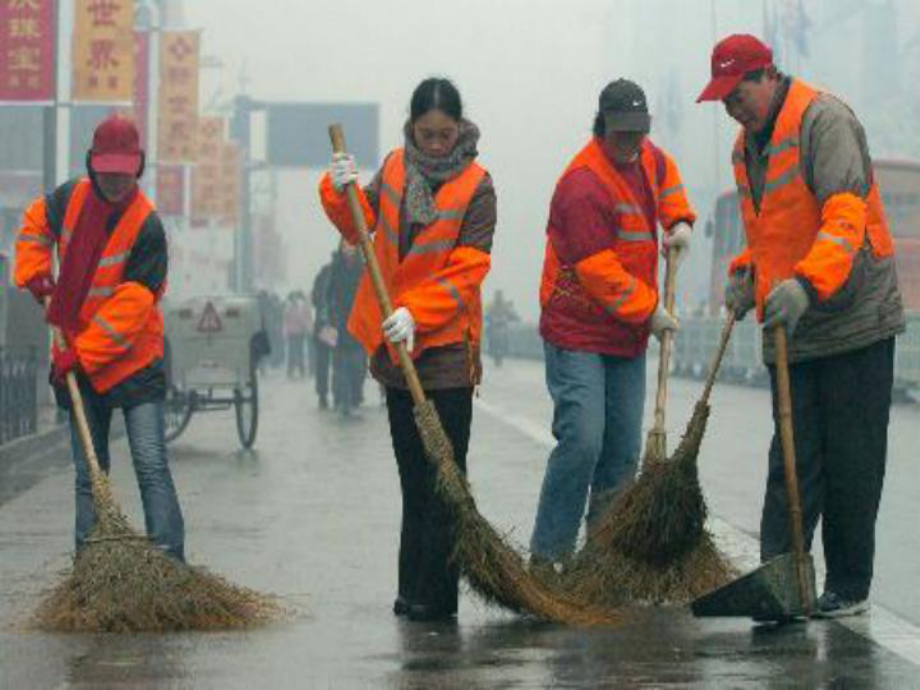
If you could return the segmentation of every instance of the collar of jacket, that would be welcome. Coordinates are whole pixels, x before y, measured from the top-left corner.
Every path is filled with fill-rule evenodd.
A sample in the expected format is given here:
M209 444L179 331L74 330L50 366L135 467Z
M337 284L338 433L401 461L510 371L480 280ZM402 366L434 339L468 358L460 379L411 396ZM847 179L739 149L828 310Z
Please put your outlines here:
M748 133L746 136L746 147L750 150L759 154L770 141L779 115L786 100L792 80L789 76L784 76L781 80L770 107L767 124L761 132L755 133Z

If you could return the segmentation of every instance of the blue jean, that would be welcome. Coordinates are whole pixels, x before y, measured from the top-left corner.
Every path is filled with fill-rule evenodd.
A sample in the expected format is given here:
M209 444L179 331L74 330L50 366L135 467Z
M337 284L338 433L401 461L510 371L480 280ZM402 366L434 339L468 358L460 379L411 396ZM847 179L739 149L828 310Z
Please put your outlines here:
M184 562L184 522L167 459L164 424L163 402L147 402L123 409L129 445L144 508L146 532L150 540L168 554ZM76 501L75 538L77 551L85 544L95 522L95 514L89 470L74 421L71 416L71 440L76 473ZM108 473L110 465L109 435L113 410L102 403L100 399L90 393L84 396L84 406L96 453L102 470Z
M590 496L587 518L588 523L598 516L611 492L634 478L639 460L645 389L645 354L632 359L564 349L545 342L546 381L554 406L553 434L558 443L549 457L531 542L531 554L542 559L556 561L566 557L574 551L579 528Z

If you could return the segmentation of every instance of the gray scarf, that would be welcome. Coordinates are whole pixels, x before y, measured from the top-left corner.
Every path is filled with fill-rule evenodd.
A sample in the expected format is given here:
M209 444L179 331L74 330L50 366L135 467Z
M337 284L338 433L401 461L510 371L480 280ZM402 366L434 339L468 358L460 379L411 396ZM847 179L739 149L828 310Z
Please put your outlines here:
M421 152L414 143L411 122L407 122L404 128L405 141L404 154L406 179L404 196L407 220L412 224L430 225L438 219L437 210L431 189L461 174L478 154L477 145L480 134L476 125L466 120L460 120L460 133L454 148L449 155L437 158L428 156Z

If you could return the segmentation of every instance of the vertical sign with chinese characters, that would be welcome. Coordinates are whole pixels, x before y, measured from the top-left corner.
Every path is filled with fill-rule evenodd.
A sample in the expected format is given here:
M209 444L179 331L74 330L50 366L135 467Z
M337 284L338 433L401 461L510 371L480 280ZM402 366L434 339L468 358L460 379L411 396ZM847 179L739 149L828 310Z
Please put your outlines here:
M161 162L174 163L191 163L195 161L198 112L199 33L183 31L179 32L163 32L160 50L160 83L158 128L158 157Z
M121 103L130 102L132 98L135 65L134 0L75 0L75 10L73 51L73 100L86 102Z
M51 102L54 98L54 18L56 14L56 0L0 0L0 101L29 102Z
M192 184L192 218L203 220L220 216L222 211L221 165L225 143L223 117L200 117L198 123L197 160L193 169Z
M148 118L150 79L150 33L145 31L135 31L135 75L133 83L133 119L137 124L140 134L142 147L147 151L148 145Z
M156 185L157 211L162 216L184 216L185 184L184 167L180 165L157 165Z

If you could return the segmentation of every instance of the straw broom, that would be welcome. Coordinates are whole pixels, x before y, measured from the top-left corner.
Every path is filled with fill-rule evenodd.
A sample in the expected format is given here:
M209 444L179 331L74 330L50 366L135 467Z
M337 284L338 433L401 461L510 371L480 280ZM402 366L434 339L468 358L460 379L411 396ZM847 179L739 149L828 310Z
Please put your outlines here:
M529 614L541 619L583 625L609 624L619 620L615 613L558 593L527 570L523 559L479 513L467 481L454 460L453 447L442 425L435 407L426 397L413 362L404 342L396 344L399 361L414 403L414 417L428 460L436 466L436 493L450 512L455 523L456 544L454 556L470 586L485 599L516 612ZM352 220L360 239L360 246L382 314L386 318L392 314L393 309L368 232L355 187L353 183L346 186L346 198ZM342 126L334 123L328 127L333 151L340 154L347 151Z
M734 326L734 316L730 314L723 328L718 349L710 365L703 394L696 404L681 441L673 456L666 460L651 460L647 454L642 472L635 483L618 494L592 531L591 540L595 548L603 550L613 548L631 557L665 565L694 547L703 533L707 512L699 482L697 459L710 412L709 398Z
M566 590L578 597L587 597L613 606L627 601L642 601L656 603L685 603L727 582L735 575L734 570L716 549L705 526L707 510L699 483L697 459L710 412L709 398L734 325L734 315L730 314L723 328L718 349L711 364L703 394L695 407L680 444L671 459L647 464L636 483L619 494L589 536L589 541L566 576Z
M90 474L96 521L88 541L75 557L72 572L45 597L35 615L35 624L42 629L58 632L160 632L186 630L218 630L250 627L282 612L276 600L248 589L236 586L202 568L192 567L168 556L133 529L114 497L108 476L101 470L86 417L77 378L71 370L65 378L72 402L73 416ZM63 351L67 346L59 328L52 327L55 344Z

